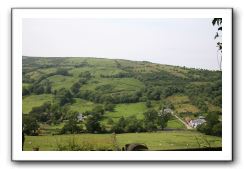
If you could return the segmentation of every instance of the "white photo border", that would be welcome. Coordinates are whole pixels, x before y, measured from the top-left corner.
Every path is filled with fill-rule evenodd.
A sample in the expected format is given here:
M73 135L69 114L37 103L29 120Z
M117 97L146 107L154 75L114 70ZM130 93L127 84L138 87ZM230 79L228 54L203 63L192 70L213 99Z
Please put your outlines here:
M233 161L233 130L232 132L233 125L232 116L233 110L232 105L233 103L232 98L233 94L232 83L233 82L232 75L232 8L205 9L203 8L121 8L11 8L11 36L12 82L12 145L11 159L14 161ZM222 35L223 48L222 55L222 115L222 151L128 151L56 151L22 151L22 20L25 18L95 18L97 19L102 18L136 18L151 19L160 18L222 18L222 24L223 28Z

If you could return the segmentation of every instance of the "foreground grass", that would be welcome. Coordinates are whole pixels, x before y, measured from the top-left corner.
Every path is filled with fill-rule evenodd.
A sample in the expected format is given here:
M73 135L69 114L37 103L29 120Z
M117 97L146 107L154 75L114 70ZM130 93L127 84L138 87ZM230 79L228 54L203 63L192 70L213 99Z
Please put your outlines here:
M119 148L122 148L125 144L132 143L143 143L147 145L150 150L163 150L178 149L191 148L208 147L209 145L212 147L221 147L222 140L220 137L210 136L204 135L195 131L161 131L163 132L143 133L134 133L116 134L116 138L117 142ZM53 151L58 150L58 146L64 146L69 144L70 142L75 141L77 145L82 146L88 143L93 146L97 150L108 149L112 149L114 145L113 134L78 134L76 135L66 135L44 136L26 136L24 147L24 150L31 151L33 147L39 147L40 151Z

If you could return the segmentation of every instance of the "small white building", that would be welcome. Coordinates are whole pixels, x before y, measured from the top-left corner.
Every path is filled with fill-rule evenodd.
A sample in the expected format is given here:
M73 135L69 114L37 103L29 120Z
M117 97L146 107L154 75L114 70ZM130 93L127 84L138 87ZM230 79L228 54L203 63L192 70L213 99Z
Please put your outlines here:
M199 116L199 119L205 119L205 117L203 116Z
M172 113L172 110L169 108L167 108L163 110L165 113Z
M158 116L162 116L164 114L171 114L173 111L171 109L167 108L166 109L162 109L158 112Z
M197 126L202 124L206 122L206 120L204 119L194 119L196 120L191 120L189 123L190 126L194 128L198 127Z
M79 113L77 116L77 121L79 122L83 121L85 117L81 114L83 113Z

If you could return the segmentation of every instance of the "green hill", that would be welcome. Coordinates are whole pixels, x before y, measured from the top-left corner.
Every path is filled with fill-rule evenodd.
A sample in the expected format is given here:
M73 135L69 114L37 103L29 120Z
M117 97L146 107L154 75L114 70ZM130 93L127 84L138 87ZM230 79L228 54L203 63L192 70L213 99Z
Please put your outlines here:
M176 137L180 140L175 147L185 147L181 143L183 137L179 138L175 132L171 133L171 130L179 131L183 136L186 132L187 128L180 120L173 116L169 118L167 122L157 121L150 113L156 112L156 117L161 110L169 108L179 117L183 120L188 119L195 119L201 116L213 115L217 113L218 118L221 122L222 106L222 72L158 64L145 61L135 61L115 59L76 57L29 57L23 56L22 64L22 77L23 81L22 86L22 108L25 131L26 135L47 135L78 133L112 133L114 130L117 133L129 133L125 135L134 137L134 132L148 132L162 130L165 128L170 129L167 132L172 134L171 143ZM154 122L145 119L145 112L149 112L150 118L154 118ZM216 122L215 130L219 132L219 122ZM84 118L77 121L79 114L82 114ZM37 136L27 138L39 139ZM197 136L200 132L194 131L194 132ZM184 130L182 133L178 130ZM218 133L213 135L221 135Z
M56 103L63 99L65 91L69 91L72 96L72 101L64 102L65 108L82 113L87 113L97 106L103 106L107 103L114 104L114 111L106 110L102 121L105 126L109 118L116 122L121 116L128 117L132 115L142 119L142 114L150 108L158 110L163 106L171 108L184 119L186 116L193 117L200 115L205 115L210 111L216 111L221 113L222 91L221 72L167 65L158 64L144 61L134 61L115 59L96 58L74 57L65 58L63 57L29 57L23 56L23 114L29 114L33 108L40 106L46 102ZM168 126L174 126L176 119L172 119ZM147 100L152 102L151 108L146 106ZM184 128L184 125L178 124L176 128Z
M81 95L86 92L97 97L93 98L85 98L84 96L76 97L86 100L98 103L102 103L106 101L106 99L118 103L137 102L149 100L168 100L175 106L178 112L187 111L197 112L206 109L206 105L208 109L215 107L215 110L220 110L221 104L221 72L196 69L174 66L157 64L143 61L133 61L113 59L89 58L59 58L23 57L23 84L23 88L29 89L34 86L43 85L45 86L45 83L49 83L51 90L50 94L52 94L63 88L68 90L77 82L82 78L79 74L86 72L90 72L91 78L82 84L79 89ZM29 95L22 98L27 101L32 95L48 93L49 92L29 92ZM59 68L67 71L67 75L58 72ZM186 97L186 101L181 102L177 102L177 100L181 100ZM123 97L129 98L128 102L125 98L123 101ZM35 104L29 104L28 106L35 106ZM39 100L38 96L34 96ZM189 109L184 107L192 107Z

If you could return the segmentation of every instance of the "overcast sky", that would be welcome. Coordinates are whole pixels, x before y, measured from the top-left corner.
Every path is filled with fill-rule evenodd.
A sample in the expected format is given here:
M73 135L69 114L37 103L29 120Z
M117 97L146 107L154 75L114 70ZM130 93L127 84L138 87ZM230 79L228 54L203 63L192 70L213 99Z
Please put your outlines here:
M216 41L214 39L216 30L211 23L211 19L23 19L23 56L66 57L91 57L114 58L133 60L142 60L157 63L183 66L208 69L218 69Z

